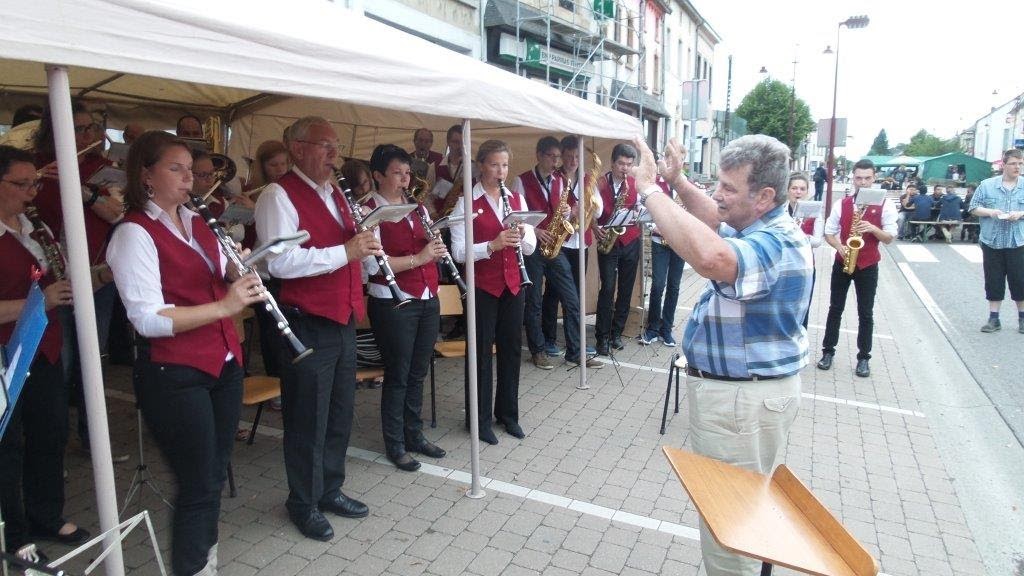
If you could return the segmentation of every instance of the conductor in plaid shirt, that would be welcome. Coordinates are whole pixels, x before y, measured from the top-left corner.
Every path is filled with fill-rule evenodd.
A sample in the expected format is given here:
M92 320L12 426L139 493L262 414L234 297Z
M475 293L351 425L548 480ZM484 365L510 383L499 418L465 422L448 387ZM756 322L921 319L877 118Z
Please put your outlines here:
M682 173L683 155L674 140L667 148L662 172L682 198L684 211L655 185L656 169L652 152L639 138L636 142L642 158L635 175L640 198L651 213L667 244L708 281L685 328L682 347L687 361L687 386L693 450L701 454L770 476L799 408L801 385L799 372L808 362L808 341L802 322L809 303L813 263L810 242L786 211L789 148L777 140L761 134L733 140L721 153L718 188L710 197L690 183ZM761 562L733 554L719 547L701 521L701 545L708 576L759 573Z

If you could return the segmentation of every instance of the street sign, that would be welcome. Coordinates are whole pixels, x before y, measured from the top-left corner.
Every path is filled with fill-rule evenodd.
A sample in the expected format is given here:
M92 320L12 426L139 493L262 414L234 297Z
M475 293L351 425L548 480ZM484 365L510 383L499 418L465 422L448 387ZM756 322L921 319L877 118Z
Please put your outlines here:
M817 131L817 146L827 148L829 145L831 118L818 120ZM836 131L834 145L836 147L842 147L846 146L847 130L847 118L836 118Z

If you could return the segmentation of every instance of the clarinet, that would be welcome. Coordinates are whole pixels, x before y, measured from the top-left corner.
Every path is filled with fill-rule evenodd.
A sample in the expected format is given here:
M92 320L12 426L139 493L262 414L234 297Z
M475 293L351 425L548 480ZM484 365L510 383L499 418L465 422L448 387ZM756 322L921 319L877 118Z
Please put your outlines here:
M533 284L528 275L526 268L521 245L517 245L515 249L521 278L521 282L520 287L527 287ZM507 217L512 211L509 199L509 193L503 181L499 180L498 183L504 210L504 216ZM519 225L514 222L509 225L508 230Z
M201 197L190 193L190 199L193 206L207 224L217 239L225 256L229 259L236 268L240 276L251 273L258 275L252 267L245 265L242 257L236 247L235 243L227 234L218 220L212 214L209 208ZM269 291L265 291L266 299L264 303L265 310L272 315L282 336L285 337L295 354L292 362L296 363L313 353L313 349L305 346L292 331L288 322L275 299Z
M64 280L66 276L65 260L61 246L45 226L35 205L27 205L24 213L34 228L29 236L36 241L42 249L50 271L56 281Z
M388 256L385 254L381 256L375 256L375 259L395 302L394 308L399 308L409 303L410 299L403 295L396 281L394 273L390 265ZM349 186L345 178L338 169L335 173L336 183L342 191L348 204L350 214L360 233L369 230L362 223L364 219L355 200L353 192Z
M428 242L433 242L437 236L432 229L433 223L425 206L417 201L414 195L410 194L409 197L410 201L417 204L417 211ZM462 299L466 299L467 288L452 257L448 254L443 257L441 261L448 269L458 287Z

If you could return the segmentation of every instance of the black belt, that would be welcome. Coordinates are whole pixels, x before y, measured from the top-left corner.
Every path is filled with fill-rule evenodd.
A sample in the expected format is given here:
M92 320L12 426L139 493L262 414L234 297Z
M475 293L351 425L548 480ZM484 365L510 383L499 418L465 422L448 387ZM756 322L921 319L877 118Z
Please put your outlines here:
M764 376L756 375L749 377L737 377L721 376L702 371L687 365L686 372L688 375L700 378L730 382L743 381L756 381L777 379L781 376Z

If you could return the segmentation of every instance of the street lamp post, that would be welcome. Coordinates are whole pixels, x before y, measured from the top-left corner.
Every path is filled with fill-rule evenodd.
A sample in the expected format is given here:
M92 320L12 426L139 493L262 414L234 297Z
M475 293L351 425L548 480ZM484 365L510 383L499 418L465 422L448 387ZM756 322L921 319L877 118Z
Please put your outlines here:
M793 168L796 166L796 148L794 139L795 123L795 82L798 59L795 51L793 65L793 75L792 79L789 117L788 136L787 143L791 150L792 156L791 160ZM798 43L797 50L800 48Z
M827 184L825 214L827 218L831 210L833 194L834 168L834 154L836 131L836 111L838 82L839 48L840 31L844 26L850 29L865 28L869 23L869 18L863 14L862 16L853 16L839 23L837 29L837 38L835 52L835 66L833 100L833 106L830 124L830 131L827 158ZM825 53L831 53L830 49L826 48Z

